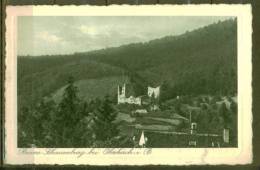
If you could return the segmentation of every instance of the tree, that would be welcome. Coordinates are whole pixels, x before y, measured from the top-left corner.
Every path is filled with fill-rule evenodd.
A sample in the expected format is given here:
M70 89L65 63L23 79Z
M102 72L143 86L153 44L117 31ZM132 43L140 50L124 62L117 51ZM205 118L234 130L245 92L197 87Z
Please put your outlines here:
M230 108L230 109L232 113L231 116L232 114L232 119L230 123L231 128L230 131L231 144L232 143L236 145L237 145L237 124L238 126L237 121L238 121L237 116L237 104L233 101L231 101Z
M116 125L114 122L115 118L116 120L117 113L113 107L112 104L111 99L107 95L98 108L95 112L95 116L94 120L95 124L94 126L94 130L96 137L96 139L104 142L110 140L114 137L118 135L117 123Z
M174 97L174 94L172 93L173 89L170 85L168 81L164 81L161 86L160 91L160 103L161 103L169 99Z
M31 139L31 137L27 137L32 134L32 131L30 123L33 123L31 122L30 121L28 125L28 119L32 117L30 109L27 107L22 107L19 112L18 119L18 147L22 147L26 146L29 142L29 139Z
M93 118L92 113L89 113L88 116L85 116L81 118L81 119L75 126L76 131L74 133L74 139L73 147L79 147L81 148L92 147L93 142L95 142L95 138L93 129L94 125L94 121Z
M28 146L32 144L38 147L49 146L52 142L50 134L52 133L51 123L51 117L54 113L56 110L56 106L53 100L52 100L48 98L44 98L38 103L37 103L35 107L30 109L27 107L22 108L22 110L21 115L23 116L18 117L19 124L19 130L20 128L22 129L18 131L18 136L22 146Z
M40 103L37 109L38 115L40 115L39 120L39 129L36 130L41 134L39 139L37 140L42 141L41 144L41 145L45 147L48 146L52 146L54 142L53 139L54 139L52 136L53 129L52 128L52 122L53 124L52 118L56 112L58 110L56 110L57 108L55 103L52 99L48 98L44 98Z
M220 111L220 115L223 119L223 123L225 124L223 124L224 128L230 128L230 124L232 119L231 116L231 114L227 107L225 103L223 102L220 107L219 113Z
M75 126L80 119L80 101L77 94L78 90L78 89L74 84L74 79L73 77L69 77L67 86L65 89L62 100L61 101L58 106L58 110L56 120L56 129L60 136L59 136L57 140L60 146L69 146L71 147L74 142L74 138L73 135L75 130Z

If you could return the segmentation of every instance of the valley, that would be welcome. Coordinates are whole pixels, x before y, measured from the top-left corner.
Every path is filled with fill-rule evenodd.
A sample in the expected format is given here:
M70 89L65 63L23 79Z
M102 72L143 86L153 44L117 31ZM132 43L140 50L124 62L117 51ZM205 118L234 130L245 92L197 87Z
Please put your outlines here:
M19 145L28 147L32 144L41 147L53 147L57 146L70 147L109 147L113 146L122 147L144 147L138 143L143 132L147 140L145 147L237 147L237 141L237 33L236 18L219 22L176 36L169 36L141 43L135 43L116 47L65 55L27 56L18 56L18 125L24 130L18 130ZM119 94L122 90L123 84L127 84L127 88L130 94L120 99ZM147 87L160 89L158 96L147 94ZM228 128L228 142L225 141L225 135ZM36 123L40 120L44 121L40 124ZM66 137L70 139L64 144ZM138 102L133 100L138 98ZM42 137L45 141L41 142Z

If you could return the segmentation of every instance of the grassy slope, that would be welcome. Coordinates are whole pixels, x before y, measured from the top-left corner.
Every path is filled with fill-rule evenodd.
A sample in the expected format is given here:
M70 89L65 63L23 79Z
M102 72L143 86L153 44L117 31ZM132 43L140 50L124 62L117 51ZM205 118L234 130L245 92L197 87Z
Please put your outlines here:
M79 97L84 100L86 101L90 101L92 99L98 98L102 98L105 95L116 96L117 94L117 90L118 84L121 84L129 80L125 77L121 76L109 76L111 77L107 77L96 79L86 79L75 82L75 84L78 88L79 92ZM53 97L56 102L58 102L61 100L63 92L66 86L64 86L55 92L54 91Z
M94 61L83 61L79 62L79 61L61 63L56 65L50 65L49 68L46 64L46 68L36 67L40 64L36 58L36 64L34 59L27 61L29 59L20 59L19 64L24 65L17 68L21 71L18 79L18 100L19 104L24 105L32 104L33 105L35 101L38 101L41 97L49 96L56 92L57 90L66 85L68 77L71 75L75 78L75 81L91 79L90 81L94 79L99 78L121 75L122 69L102 63L98 63ZM25 67L23 60L30 63L25 64L32 68ZM52 59L49 60L51 61L47 60L47 63L51 63ZM35 71L32 72L26 71L31 69ZM23 99L26 98L26 100Z

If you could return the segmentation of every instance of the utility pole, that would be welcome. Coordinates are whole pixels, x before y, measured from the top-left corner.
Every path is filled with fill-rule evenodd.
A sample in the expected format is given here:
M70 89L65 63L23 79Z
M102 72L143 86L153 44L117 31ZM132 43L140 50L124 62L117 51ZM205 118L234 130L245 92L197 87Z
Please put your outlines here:
M191 124L191 119L192 119L191 115L191 111L189 111L189 116L190 122Z

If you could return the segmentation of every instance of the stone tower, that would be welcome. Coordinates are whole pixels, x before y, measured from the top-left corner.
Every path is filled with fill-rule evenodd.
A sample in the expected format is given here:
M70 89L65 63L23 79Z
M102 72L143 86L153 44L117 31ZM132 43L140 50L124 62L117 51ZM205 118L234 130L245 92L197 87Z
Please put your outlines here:
M125 102L126 94L126 85L124 82L123 86L118 85L118 104L123 103Z

